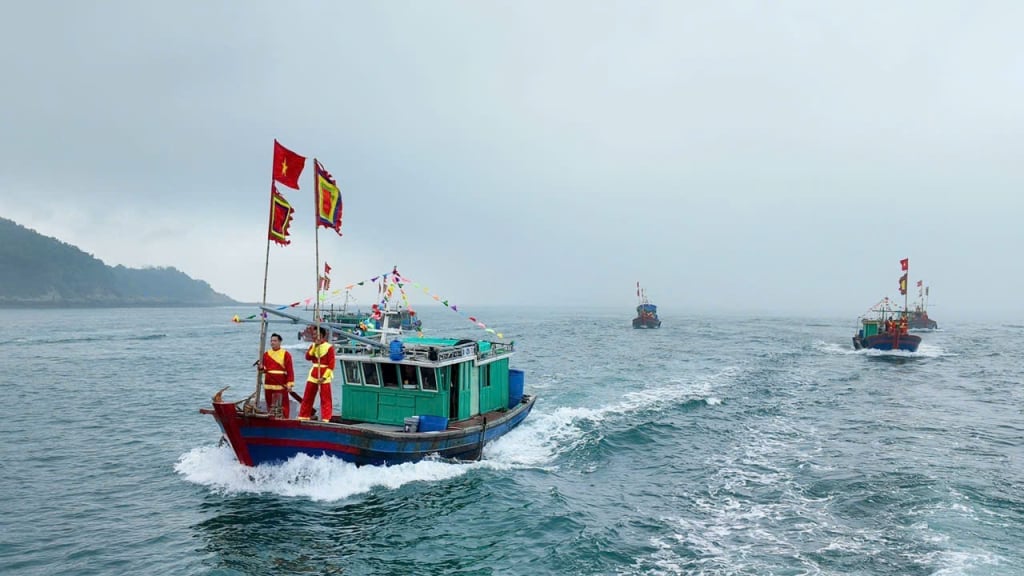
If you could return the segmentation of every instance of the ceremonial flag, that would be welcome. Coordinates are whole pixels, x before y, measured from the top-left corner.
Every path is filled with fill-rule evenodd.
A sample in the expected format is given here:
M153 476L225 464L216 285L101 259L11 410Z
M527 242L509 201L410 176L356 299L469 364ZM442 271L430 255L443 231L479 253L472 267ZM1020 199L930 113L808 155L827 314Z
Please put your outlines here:
M335 230L340 237L341 231L343 206L341 194L336 182L319 161L315 161L318 215L317 213L317 227L321 226Z
M909 258L900 259L901 271L908 271L909 265Z
M920 279L917 283L917 287L919 287L919 288L923 286L923 281L921 280Z
M925 295L928 296L929 294L929 288L931 287L925 287Z
M289 228L293 214L293 209L283 196L277 191L276 186L272 184L271 213L270 228L268 234L269 239L283 246L290 244L290 240L288 240Z
M284 147L275 138L274 145L273 170L273 180L294 189L299 189L299 179L304 168L306 158L291 151Z
M319 279L318 289L325 291L329 290L330 286L330 280L329 275L331 268L326 261L324 264L324 273Z
M637 283L637 296L639 299L640 295L640 286L638 281Z
M905 274L899 278L899 285L900 295L907 295L907 286L908 276L909 275Z

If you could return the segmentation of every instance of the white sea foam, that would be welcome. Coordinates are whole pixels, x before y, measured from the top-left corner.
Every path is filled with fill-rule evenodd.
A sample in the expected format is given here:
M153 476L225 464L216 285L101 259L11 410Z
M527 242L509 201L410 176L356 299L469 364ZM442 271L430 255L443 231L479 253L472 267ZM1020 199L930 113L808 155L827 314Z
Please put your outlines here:
M956 576L979 573L988 573L988 570L982 570L981 566L999 566L1003 560L1000 556L984 551L971 552L967 551L941 550L932 554L926 560L929 565L943 566L931 574L934 576Z
M312 457L301 454L283 463L247 467L240 464L229 445L196 447L181 456L174 469L187 480L223 493L266 493L324 501L336 501L379 488L396 489L413 481L434 482L447 480L481 468L501 470L544 467L555 457L565 443L571 443L582 435L573 424L579 415L560 408L555 414L534 413L531 418L504 436L486 445L483 460L475 462L456 462L429 458L419 462L387 466L358 466L332 457Z
M955 356L956 354L946 352L942 347L932 344L922 342L916 352L910 352L902 350L888 350L865 349L856 350L850 345L842 345L834 342L818 341L812 345L815 350L826 354L835 355L891 356L896 357L919 358L935 358L945 356Z
M592 418L596 411L580 408L560 407L552 413L544 413L535 408L529 417L520 425L495 441L488 443L484 449L485 461L496 467L546 467L563 449L574 445L582 439L583 434L578 425L579 420Z
M432 482L441 481L460 476L472 469L472 465L455 464L434 459L385 467L373 466L358 467L353 464L329 457L312 457L301 454L281 464L247 467L239 464L229 446L208 446L194 449L181 456L174 469L187 480L223 493L271 493L283 496L306 498L319 501L336 501L367 492L377 488L395 489L409 483L419 481Z
M929 345L922 343L916 352L911 352L903 350L889 350L863 349L855 352L866 356L883 357L925 358L936 358L944 355L943 349L937 346Z

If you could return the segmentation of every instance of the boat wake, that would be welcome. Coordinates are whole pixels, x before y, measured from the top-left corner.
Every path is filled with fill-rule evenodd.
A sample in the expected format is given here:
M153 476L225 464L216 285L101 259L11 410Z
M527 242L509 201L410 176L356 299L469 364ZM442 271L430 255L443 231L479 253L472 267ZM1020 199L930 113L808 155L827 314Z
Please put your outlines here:
M312 457L301 454L281 464L247 467L239 464L229 446L200 446L183 455L175 465L175 470L188 481L205 486L216 492L226 494L275 494L279 496L305 498L315 501L338 501L381 488L392 490L417 481L430 482L443 481L466 474L472 466L454 464L438 459L427 459L419 462L386 467L370 466L359 467L332 457Z
M549 462L554 452L549 445L549 431L542 424L528 421L504 436L485 445L483 460L477 461L453 461L437 457L416 462L387 466L360 466L331 457L316 457L300 454L282 463L247 467L239 463L228 445L197 447L180 456L173 469L187 481L200 485L222 494L268 494L331 502L341 500L380 489L393 490L414 482L439 482L458 477L479 469L504 470L542 467Z
M560 406L546 413L539 403L528 420L502 438L487 445L484 450L485 459L495 467L507 466L546 469L551 468L559 457L577 450L584 450L593 442L596 429L606 431L609 420L632 422L637 414L696 409L721 405L720 389L734 380L741 371L738 367L731 367L702 380L688 383L675 380L644 390L627 393L617 402L606 406L593 408L575 406Z
M957 355L947 352L937 345L922 343L916 352L910 352L903 350L887 350L867 349L855 350L851 347L833 342L817 341L813 347L816 351L826 354L835 355L853 355L875 357L920 358L936 358Z
M916 352L910 352L902 350L888 350L863 349L855 353L871 357L917 358L938 358L944 356L949 356L953 354L948 354L940 347L922 343Z

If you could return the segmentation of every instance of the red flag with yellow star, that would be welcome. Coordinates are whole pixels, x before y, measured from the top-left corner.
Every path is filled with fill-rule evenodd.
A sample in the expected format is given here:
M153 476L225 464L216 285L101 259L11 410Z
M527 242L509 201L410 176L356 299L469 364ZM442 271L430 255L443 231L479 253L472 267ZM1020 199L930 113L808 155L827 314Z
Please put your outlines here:
M283 185L295 189L299 189L299 179L303 170L306 158L291 151L283 146L275 139L274 144L273 171L273 179Z

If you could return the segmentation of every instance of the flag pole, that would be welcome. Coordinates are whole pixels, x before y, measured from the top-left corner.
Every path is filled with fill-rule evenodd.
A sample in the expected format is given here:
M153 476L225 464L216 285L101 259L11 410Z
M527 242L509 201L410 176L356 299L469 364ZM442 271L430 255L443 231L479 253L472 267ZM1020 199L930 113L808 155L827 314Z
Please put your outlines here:
M267 327L267 314L265 310L267 299L267 294L270 247L271 243L270 236L270 231L273 227L275 175L275 167L272 159L272 166L270 204L268 212L268 226L266 234L266 248L264 273L260 315L261 319L260 326L260 337L257 363L262 363L263 355L265 351ZM254 404L258 404L263 383L263 374L261 370L257 370L256 377L256 384Z
M318 161L314 156L314 168L313 172L314 180L313 186L314 206L313 214L314 218L315 251L316 287L314 307L314 317L316 336L319 336L320 326L320 290L321 282L320 278L319 251L318 233L319 227L319 201L318 175L319 165Z

